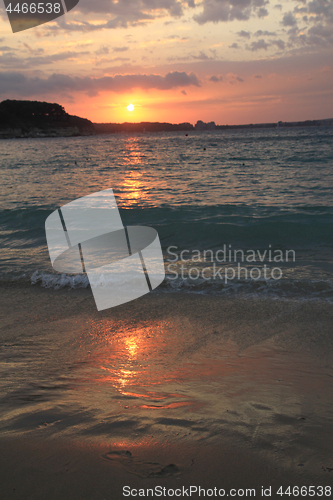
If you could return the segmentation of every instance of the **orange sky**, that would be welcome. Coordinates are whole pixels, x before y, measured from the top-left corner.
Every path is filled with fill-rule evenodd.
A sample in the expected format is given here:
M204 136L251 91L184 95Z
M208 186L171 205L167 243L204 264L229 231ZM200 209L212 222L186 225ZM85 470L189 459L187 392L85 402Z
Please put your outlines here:
M12 33L4 8L0 12L0 101L8 98L52 101L62 104L68 112L88 118L95 122L151 121L186 122L194 123L199 119L223 124L252 123L328 118L333 117L332 79L333 17L333 3L326 0L272 2L267 0L208 0L183 2L178 0L81 0L76 8L55 21L17 33ZM136 108L131 112L127 110L129 102Z

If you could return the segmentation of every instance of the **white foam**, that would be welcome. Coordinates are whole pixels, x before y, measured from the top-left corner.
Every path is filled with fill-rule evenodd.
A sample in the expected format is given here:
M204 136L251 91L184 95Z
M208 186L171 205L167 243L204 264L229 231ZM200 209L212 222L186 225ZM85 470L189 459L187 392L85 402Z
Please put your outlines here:
M85 288L89 286L89 280L85 274L77 275L69 275L64 273L60 274L56 274L40 273L37 269L30 278L31 284L36 284L38 283L42 286L46 288L51 288L58 289L66 287L73 288Z

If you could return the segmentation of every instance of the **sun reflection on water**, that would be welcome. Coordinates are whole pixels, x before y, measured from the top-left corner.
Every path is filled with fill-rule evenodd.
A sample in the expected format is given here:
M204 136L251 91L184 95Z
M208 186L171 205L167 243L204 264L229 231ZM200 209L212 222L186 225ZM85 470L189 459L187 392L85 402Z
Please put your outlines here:
M124 166L126 169L122 184L122 188L120 192L121 204L124 208L147 201L149 197L149 192L147 188L147 178L146 180L147 173L145 167L145 156L139 142L137 137L130 137L126 142L124 153Z

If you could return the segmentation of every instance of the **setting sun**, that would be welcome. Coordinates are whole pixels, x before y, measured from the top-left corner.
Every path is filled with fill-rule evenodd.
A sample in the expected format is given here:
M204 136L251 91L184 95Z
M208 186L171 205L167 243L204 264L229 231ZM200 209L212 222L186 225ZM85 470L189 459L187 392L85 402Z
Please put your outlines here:
M133 104L129 104L127 107L128 112L129 111L133 111L134 109L134 105Z

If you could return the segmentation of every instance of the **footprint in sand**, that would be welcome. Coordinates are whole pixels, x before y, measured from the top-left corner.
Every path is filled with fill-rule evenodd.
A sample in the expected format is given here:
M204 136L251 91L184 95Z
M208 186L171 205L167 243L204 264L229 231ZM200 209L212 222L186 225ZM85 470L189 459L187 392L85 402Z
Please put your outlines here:
M134 474L140 477L146 478L159 477L164 477L174 475L180 475L181 472L178 466L174 464L171 464L164 466L157 462L147 462L141 461L132 456L132 453L129 451L111 451L101 456L104 460L112 461L115 465L120 465L124 467L129 473Z

